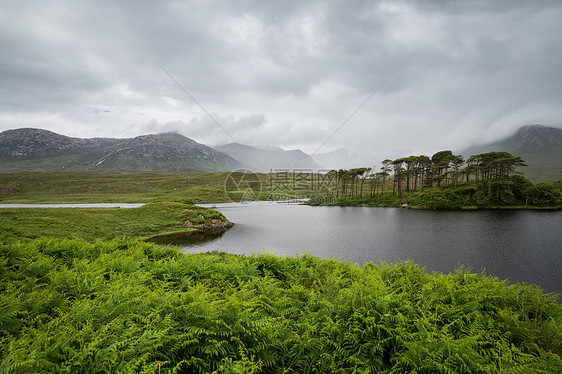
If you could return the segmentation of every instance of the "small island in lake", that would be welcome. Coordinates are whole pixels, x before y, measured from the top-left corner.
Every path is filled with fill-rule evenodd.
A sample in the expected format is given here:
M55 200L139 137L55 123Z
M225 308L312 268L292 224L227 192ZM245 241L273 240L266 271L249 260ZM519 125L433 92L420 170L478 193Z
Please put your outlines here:
M523 176L519 168L526 166L524 159L506 152L487 152L471 156L465 160L462 155L456 155L448 150L435 153L432 157L423 155L384 160L378 172L368 167L334 170L329 171L326 176L327 193L314 195L309 201L310 205L372 206L409 207L427 209L527 208L558 209L562 206L561 180L553 183L543 182L535 184Z

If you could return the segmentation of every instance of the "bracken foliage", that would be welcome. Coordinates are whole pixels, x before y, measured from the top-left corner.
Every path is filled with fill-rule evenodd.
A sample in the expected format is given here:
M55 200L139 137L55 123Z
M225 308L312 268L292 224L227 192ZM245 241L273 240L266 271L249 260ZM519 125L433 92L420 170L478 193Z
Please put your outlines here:
M427 273L411 262L363 266L305 255L285 258L262 254L246 257L217 253L185 255L172 248L164 248L134 240L119 239L90 243L73 240L38 239L30 241L5 241L0 244L0 373L390 373L562 373L562 309L554 296L545 295L535 286L510 285L491 277L473 274L461 268L453 274Z

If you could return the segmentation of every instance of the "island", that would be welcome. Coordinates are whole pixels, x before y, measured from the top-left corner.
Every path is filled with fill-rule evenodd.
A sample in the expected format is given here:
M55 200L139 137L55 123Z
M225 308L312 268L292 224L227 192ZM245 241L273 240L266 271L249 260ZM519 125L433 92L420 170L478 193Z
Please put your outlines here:
M311 205L404 207L426 209L476 209L480 208L559 209L562 205L561 181L552 183L542 182L535 184L523 176L519 170L526 165L524 160L507 152L487 152L471 156L465 160L461 155L454 155L449 149L435 153L431 158L425 155L404 157L393 160L387 159L383 161L380 171L376 172L373 168L364 167L348 169L331 170L323 177L327 192L314 194L307 203Z

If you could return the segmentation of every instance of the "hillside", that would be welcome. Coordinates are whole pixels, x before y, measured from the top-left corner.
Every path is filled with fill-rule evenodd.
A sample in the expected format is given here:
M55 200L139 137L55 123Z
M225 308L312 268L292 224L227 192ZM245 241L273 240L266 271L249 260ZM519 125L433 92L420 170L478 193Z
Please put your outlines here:
M284 150L280 148L259 148L237 143L231 143L226 145L216 146L215 149L225 153L245 164L254 171L261 172L279 171L288 169L292 170L297 169L313 170L322 169L323 167L312 159L310 156L300 150Z
M227 171L239 168L241 164L229 156L181 135L173 133L145 135L127 139L97 138L86 139L69 137L45 130L25 128L5 131L0 134L0 172L32 171L101 172L180 172L185 173L203 171Z
M70 137L58 134L47 130L28 128L8 130L0 133L0 160L20 160L41 158L72 154L81 150L97 149L114 145L119 143L120 139L106 138L98 138L86 139Z
M527 178L535 182L544 181L556 181L562 179L562 129L538 125L528 125L521 128L512 136L502 140L486 144L471 147L459 152L466 157L484 152L495 151L505 151L522 158L529 165L520 169Z

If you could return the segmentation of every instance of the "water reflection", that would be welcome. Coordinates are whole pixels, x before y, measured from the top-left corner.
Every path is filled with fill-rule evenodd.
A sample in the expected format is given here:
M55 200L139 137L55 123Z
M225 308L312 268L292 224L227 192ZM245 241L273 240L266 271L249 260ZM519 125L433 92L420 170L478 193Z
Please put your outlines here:
M182 251L191 252L223 251L231 253L248 255L252 253L266 251L284 256L308 252L322 257L346 259L362 264L368 261L375 263L382 261L394 263L400 260L411 260L430 271L451 272L461 264L477 273L485 270L487 274L516 283L521 282L536 283L548 292L562 292L562 211L428 211L388 208L338 207L316 207L258 202L251 204L217 204L216 209L221 211L235 226L225 234L210 241L183 245Z

